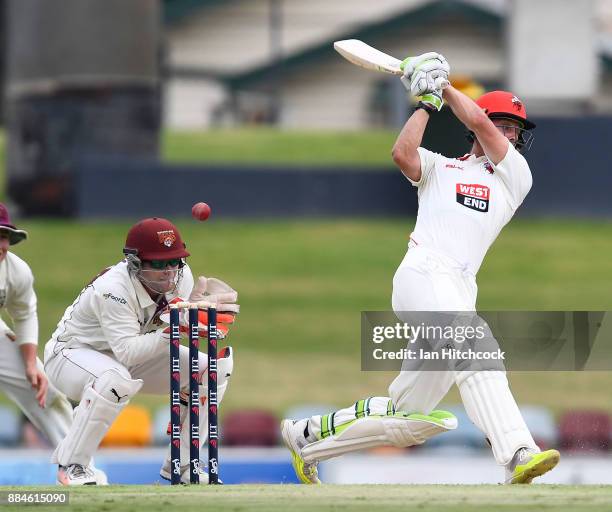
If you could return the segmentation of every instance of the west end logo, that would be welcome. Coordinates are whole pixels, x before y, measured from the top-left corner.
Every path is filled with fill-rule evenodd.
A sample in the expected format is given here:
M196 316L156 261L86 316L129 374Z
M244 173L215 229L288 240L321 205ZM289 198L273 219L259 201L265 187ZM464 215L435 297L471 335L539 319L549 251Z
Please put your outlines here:
M489 208L490 189L488 187L477 184L466 184L456 183L456 200L461 205L474 210L482 212L487 212Z

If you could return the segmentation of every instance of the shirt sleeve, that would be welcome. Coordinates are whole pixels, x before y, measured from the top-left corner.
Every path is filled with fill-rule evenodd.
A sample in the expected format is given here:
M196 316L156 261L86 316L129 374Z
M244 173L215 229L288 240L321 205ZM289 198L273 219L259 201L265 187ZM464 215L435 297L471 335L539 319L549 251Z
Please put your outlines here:
M506 191L507 198L513 210L518 209L530 190L532 185L532 175L528 164L524 157L518 152L512 144L508 141L508 150L504 158L495 166L493 166L495 173L500 179Z
M37 298L33 288L34 278L32 272L28 265L22 262L11 268L11 292L9 297L7 297L7 311L13 322L13 330L16 336L16 343L20 345L28 343L38 345L38 337Z
M121 293L117 290L111 291L94 289L94 300L97 306L96 310L102 331L112 351L119 361L128 368L145 362L158 357L168 350L168 343L161 337L162 329L146 334L140 334L140 326L137 313L125 297L130 296L126 293Z
M436 160L439 155L424 148L421 147L417 148L418 154L419 153L421 165L421 177L419 181L415 181L407 177L408 181L414 186L418 188L424 185L427 181L429 177L433 172L435 168L435 164Z

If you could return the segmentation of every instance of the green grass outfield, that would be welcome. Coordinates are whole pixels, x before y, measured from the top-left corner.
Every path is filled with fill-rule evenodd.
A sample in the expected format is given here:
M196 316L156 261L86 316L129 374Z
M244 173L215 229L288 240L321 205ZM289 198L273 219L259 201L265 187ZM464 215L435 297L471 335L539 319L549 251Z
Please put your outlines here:
M184 219L177 222L193 256L188 259L194 271L221 277L239 289L242 311L229 340L235 349L236 367L222 410L261 406L281 414L287 408L298 402L325 403L342 407L364 396L383 395L394 374L383 372L360 372L359 347L360 311L389 309L392 276L405 251L406 243L413 224L413 219L272 221L220 221L213 216L206 224ZM515 220L503 232L489 254L479 275L479 306L483 309L582 309L603 310L612 309L612 223L600 221ZM13 249L33 266L38 294L42 344L48 339L63 312L85 285L105 266L119 261L129 222L90 222L28 220L21 223L30 233L30 239ZM510 376L519 403L541 403L557 410L572 407L599 407L612 411L609 392L612 387L612 372L572 373L532 372ZM137 402L153 406L165 403L165 398L137 397ZM452 392L448 401L457 403L460 397Z
M163 133L161 143L162 158L172 162L191 163L213 163L236 164L245 163L252 165L265 164L269 166L304 165L316 167L328 165L345 165L353 167L374 166L381 166L393 172L394 168L391 158L391 148L398 134L394 131L380 130L342 132L290 130L257 127L252 129L216 129L204 131L176 131Z
M457 512L498 510L523 512L533 510L542 510L575 512L586 511L612 511L612 486L560 486L544 485L518 486L412 485L333 485L311 486L285 485L236 485L215 487L119 486L94 488L88 487L69 489L69 506L44 506L44 511L67 510L76 512L90 510L116 512L129 511L163 512L183 510L208 510L221 512L260 511L296 512L305 511L336 511L375 510L379 512L415 511L422 512ZM4 488L3 491L18 490L45 490L58 492L59 488ZM41 509L33 506L20 505L13 508L23 511Z

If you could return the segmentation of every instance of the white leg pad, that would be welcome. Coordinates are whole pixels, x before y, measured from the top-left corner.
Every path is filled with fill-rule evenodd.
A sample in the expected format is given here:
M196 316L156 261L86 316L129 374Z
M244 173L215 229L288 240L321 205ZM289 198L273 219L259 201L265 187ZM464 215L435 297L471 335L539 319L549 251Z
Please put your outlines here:
M302 447L302 457L306 463L314 463L347 453L379 446L389 445L399 447L406 447L424 443L428 439L442 432L455 429L458 423L454 416L439 419L418 414L407 414L397 413L393 415L373 415L358 419L338 433Z
M527 448L538 449L526 425L510 389L504 372L496 371L480 371L476 372L458 372L456 379L466 412L472 421L487 437L491 444L494 456L498 464L505 465L509 463L518 449Z
M89 465L92 457L102 439L120 412L129 402L130 398L134 396L142 386L143 380L133 380L123 375L116 369L109 369L94 381L93 385L84 390L79 406L75 408L73 423L65 438L60 442L52 456L51 462L66 466L72 464Z

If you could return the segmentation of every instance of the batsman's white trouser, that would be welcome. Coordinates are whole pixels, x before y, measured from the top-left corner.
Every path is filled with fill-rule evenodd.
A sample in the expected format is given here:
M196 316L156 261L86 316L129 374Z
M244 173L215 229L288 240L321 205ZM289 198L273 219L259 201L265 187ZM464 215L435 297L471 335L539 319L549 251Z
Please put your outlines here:
M72 407L64 395L50 382L49 383L45 408L41 408L36 399L35 393L25 375L25 369L19 346L10 340L2 333L0 337L0 391L4 392L21 410L37 429L42 432L54 448L64 438L72 422ZM38 369L43 370L42 362L37 358Z
M503 466L509 462L520 447L537 448L512 395L504 372L500 371L442 371L428 369L434 367L439 368L439 361L425 361L412 368L405 367L389 386L389 394L394 410L409 413L429 414L448 392L453 383L458 384L467 414L474 423L487 437L491 443L496 461ZM443 255L422 247L411 247L397 270L393 280L392 307L401 321L403 312L418 311L475 311L477 291L475 277L466 267ZM333 413L336 426L356 419L356 406L351 406ZM322 416L310 417L309 425L314 436L321 437ZM383 398L380 402L382 408L385 402Z
M397 409L409 412L419 412L427 414L436 407L454 383L458 385L466 411L471 420L489 438L497 463L504 465L509 463L517 450L522 447L537 448L509 388L505 373L501 371L460 372L442 371L428 371L426 363L418 369L411 371L402 371L390 385L389 393ZM466 267L445 256L425 248L411 247L394 275L392 307L401 320L402 311L475 311L477 292L475 277Z

